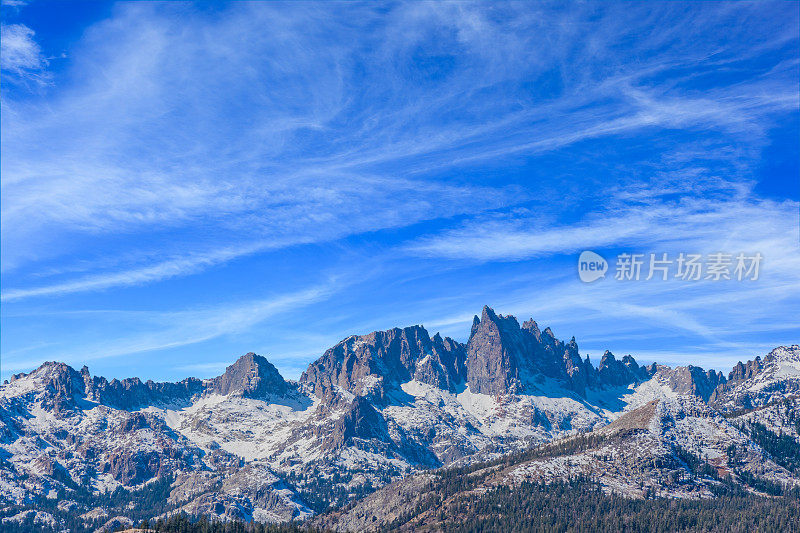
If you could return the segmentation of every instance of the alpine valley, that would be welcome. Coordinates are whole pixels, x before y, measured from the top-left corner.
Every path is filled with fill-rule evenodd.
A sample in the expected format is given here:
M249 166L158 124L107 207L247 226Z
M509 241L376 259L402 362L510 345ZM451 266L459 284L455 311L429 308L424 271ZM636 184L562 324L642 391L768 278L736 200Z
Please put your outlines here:
M221 521L288 522L341 531L438 529L466 508L499 491L548 486L592 485L603 495L634 501L713 501L732 491L767 500L800 488L800 346L782 346L733 368L727 375L694 367L640 366L632 356L618 357L606 350L597 367L581 356L575 339L564 342L532 320L523 323L484 307L464 344L416 326L351 336L329 349L295 381L286 381L266 358L252 353L244 354L216 378L160 383L133 378L109 380L58 362L47 362L29 374L18 374L0 387L0 510L3 529L23 526L44 531L105 531L182 514Z

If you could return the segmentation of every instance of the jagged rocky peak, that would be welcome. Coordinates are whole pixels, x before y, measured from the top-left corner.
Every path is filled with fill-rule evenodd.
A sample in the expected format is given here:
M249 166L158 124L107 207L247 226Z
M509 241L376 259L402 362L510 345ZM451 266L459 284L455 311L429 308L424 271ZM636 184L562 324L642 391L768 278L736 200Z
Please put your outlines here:
M465 346L448 337L443 337L437 332L431 340L431 351L420 359L416 361L413 376L415 380L433 385L446 390L453 390L455 386L466 381L466 353Z
M285 395L288 390L287 384L276 368L265 357L249 352L241 357L231 365L227 367L224 374L213 379L207 388L207 392L213 392L223 395L235 394L255 398L262 397L270 394L277 395Z
M56 413L66 413L75 409L76 405L75 400L84 395L84 385L81 375L67 364L59 362L45 362L36 369L29 373L20 373L12 376L10 382L3 385L3 395L7 397L31 397L41 402L41 406Z
M796 367L800 372L800 346L796 345L789 346L780 346L774 349L762 359L759 355L746 363L739 362L733 368L728 377L729 381L742 381L754 378L768 368L775 369L776 366L787 365L785 366Z
M319 397L328 398L335 393L336 386L358 396L371 396L377 399L382 398L388 384L397 384L415 379L446 389L451 389L465 378L464 362L465 354L463 346L449 338L443 338L438 334L431 338L424 327L418 325L404 328L395 328L385 331L376 331L366 335L348 337L326 351L321 358L310 365L300 378L301 383L308 384Z
M11 383L22 380L29 380L30 384L17 390L34 392L42 397L46 406L63 409L71 409L75 407L75 398L83 398L120 409L132 409L162 403L188 400L194 395L202 392L202 381L195 378L188 378L176 383L147 381L143 382L138 378L113 379L109 381L102 376L92 376L85 364L79 372L65 363L47 362L29 374L19 374L12 376Z
M711 370L706 371L702 368L691 365L672 368L658 365L658 372L674 391L681 394L691 394L699 397L707 402L718 386L725 384L726 380L722 373Z
M19 374L13 377L12 381L25 377L29 377L42 382L42 389L52 394L66 398L71 398L76 394L82 395L84 391L83 380L80 374L67 364L53 361L44 363L38 368L29 374Z
M143 382L137 377L119 380L115 378L110 381L101 376L91 376L88 367L84 366L80 371L80 375L83 381L83 386L87 399L106 405L128 410L159 404L189 401L192 397L201 393L203 388L202 381L196 378L187 378L179 382L155 382L151 380Z
M753 360L751 360L744 364L740 361L734 366L728 377L729 381L739 381L752 378L761 371L762 367L760 355Z
M574 391L584 394L587 387L593 384L596 372L592 366L585 361L581 359L577 343L573 335L570 341L565 347L563 356L564 366L570 386Z
M762 358L758 357L745 363L739 362L729 374L729 379L715 391L709 401L724 410L748 409L769 404L781 395L792 395L800 393L800 345L779 346Z
M650 371L648 367L640 366L631 355L624 356L621 360L617 360L612 352L606 350L603 355L597 369L597 381L598 385L617 386L627 385L644 381L650 378L655 371L655 367Z
M766 361L784 362L791 363L800 363L800 345L795 344L788 346L780 346L772 350L765 358Z
M549 327L541 331L537 323L531 319L524 322L521 328L515 317L498 315L486 305L480 318L475 317L470 338L467 347L467 376L471 391L494 395L523 392L526 387L526 376L539 374L561 380L568 387L581 394L594 382L594 369L588 361L581 358L574 336L569 343L560 342Z
M540 342L542 338L542 334L536 321L531 318L522 324L522 328L528 331Z
M489 306L484 306L481 317L474 317L471 333L467 346L467 379L472 392L494 395L521 392L523 388L521 379L520 367L526 354L532 351L531 334L524 335L515 317L498 315Z

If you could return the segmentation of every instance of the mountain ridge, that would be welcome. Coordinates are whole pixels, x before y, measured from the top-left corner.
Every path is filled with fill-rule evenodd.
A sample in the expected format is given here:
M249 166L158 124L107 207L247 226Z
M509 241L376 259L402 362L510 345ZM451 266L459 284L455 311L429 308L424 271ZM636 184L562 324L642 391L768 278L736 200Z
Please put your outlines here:
M730 370L729 376L695 367L640 366L631 354L620 358L606 350L597 367L580 355L577 340L563 341L531 319L520 324L515 317L500 315L487 306L473 321L468 341L463 344L418 325L346 337L311 363L298 381L286 381L267 359L250 351L215 378L160 382L132 378L108 380L58 362L49 362L0 386L0 500L10 513L13 501L40 505L55 493L81 509L91 527L101 526L102 508L91 507L99 492L148 490L155 482L174 475L161 513L188 512L229 520L281 521L301 520L354 500L394 480L437 468L488 461L582 434L605 435L603 428L625 427L633 432L619 442L635 452L633 465L614 452L588 451L568 467L557 462L541 463L522 478L534 480L562 479L569 471L588 473L604 469L619 473L602 478L608 489L636 497L651 493L691 497L711 494L708 483L671 483L668 469L683 468L675 442L697 454L705 463L742 481L753 475L767 483L795 484L798 475L773 461L747 431L755 423L798 439L789 405L800 388L800 347L782 347ZM727 419L747 407L760 407L759 411Z

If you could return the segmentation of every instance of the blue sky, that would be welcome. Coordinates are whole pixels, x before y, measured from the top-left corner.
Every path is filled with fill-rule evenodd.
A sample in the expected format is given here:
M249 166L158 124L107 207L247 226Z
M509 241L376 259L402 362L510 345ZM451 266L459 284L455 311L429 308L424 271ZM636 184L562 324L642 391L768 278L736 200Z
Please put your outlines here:
M471 319L484 305L550 326L560 338L576 337L582 353L597 357L606 349L646 360L724 369L782 344L800 343L800 245L798 3L583 3L572 5L529 3L135 3L2 2L2 376L31 369L46 360L61 360L109 377L137 376L161 380L213 376L248 350L265 355L289 378L297 378L307 364L346 335L419 323L464 342ZM618 253L761 253L764 258L757 281L617 281L610 275L589 285L577 279L577 256L590 249L613 261Z

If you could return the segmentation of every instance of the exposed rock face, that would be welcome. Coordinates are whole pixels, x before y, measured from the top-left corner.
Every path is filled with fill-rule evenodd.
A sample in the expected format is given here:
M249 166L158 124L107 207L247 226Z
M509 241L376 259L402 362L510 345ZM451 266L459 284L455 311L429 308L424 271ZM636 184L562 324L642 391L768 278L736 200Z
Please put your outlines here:
M106 405L122 409L131 410L151 405L178 403L187 403L204 392L215 392L225 395L234 393L249 397L257 397L269 394L284 395L287 391L287 385L274 366L263 357L249 352L227 368L225 373L205 385L202 380L195 378L187 378L176 383L147 381L143 382L138 378L114 379L110 381L103 377L90 375L86 366L81 371L81 391L85 391L87 399Z
M325 437L323 447L328 450L341 448L352 443L354 438L366 440L374 439L389 444L393 443L389 436L386 421L381 415L369 402L365 397L357 396L349 406L344 415L335 421L333 428Z
M715 390L709 401L718 407L728 411L761 407L786 397L800 395L800 345L777 347L763 358L758 357L745 363L739 362L730 373L728 382L721 385Z
M42 455L33 461L32 465L34 470L38 472L39 474L50 477L68 486L74 485L74 481L67 470L56 460L46 455Z
M574 337L572 337L570 342L566 345L563 356L564 366L568 382L573 390L574 390L583 396L587 387L593 383L595 376L594 368L587 361L583 361L579 355L578 346Z
M232 365L227 368L224 374L214 379L207 391L223 395L236 394L247 397L258 398L269 394L280 395L285 395L288 389L287 384L277 370L266 358L250 352L241 357Z
M75 397L84 395L84 383L81 375L72 368L64 363L56 362L46 362L29 375L40 383L42 395L45 400L45 407L60 412L74 408ZM25 374L17 374L12 376L11 383L29 376Z
M300 382L308 384L317 396L328 399L332 397L336 386L355 395L367 395L378 399L382 398L388 385L408 381L413 378L443 388L451 388L464 379L464 347L449 338L444 339L437 334L432 340L422 326L400 328L375 332L366 335L348 337L329 350L318 360L310 365L300 378Z
M587 387L595 383L596 371L589 361L580 357L578 346L573 336L569 344L558 340L550 328L541 331L535 321L529 319L521 327L514 316L498 315L488 306L483 309L481 318L475 317L467 347L467 377L471 391L495 396L525 392L527 380L533 376L540 375L560 380L569 388L582 395Z
M544 331L540 331L538 325L533 319L523 322L522 329L532 335L533 339L533 365L535 372L552 377L563 377L565 373L563 361L564 357L565 346L563 342L556 338L551 328L547 327Z
M117 516L108 521L95 531L95 533L110 533L114 531L119 531L125 528L130 528L133 524L133 520L127 517L123 516Z
M69 366L63 363L53 362L49 362L42 365L37 372L45 378L45 388L55 396L58 396L71 399L74 395L83 393L83 385L81 377L76 371Z
M652 374L644 367L640 367L632 356L628 355L624 356L621 360L617 360L611 351L605 351L602 357L597 370L597 384L611 386L620 386L627 385L644 381L650 378Z
M437 332L431 340L431 353L416 362L413 378L421 382L429 384L445 390L454 390L455 386L466 381L466 355L465 346L448 337L443 338Z
M751 360L744 364L740 361L735 365L728 378L731 381L741 381L752 378L762 370L761 358L758 356L753 360Z
M106 405L128 410L161 403L188 402L194 396L201 393L203 389L202 381L195 378L188 378L176 383L147 381L143 382L138 378L128 378L121 380L114 379L109 382L106 378L98 376L90 376L88 368L84 366L81 371L81 376L87 399Z
M0 504L17 501L32 506L49 495L81 485L92 490L167 488L160 482L175 474L169 497L158 512L206 513L216 518L273 521L309 517L312 506L343 505L355 494L425 468L482 460L565 436L604 427L627 432L619 453L600 452L584 466L623 477L610 479L615 486L627 486L635 495L640 478L656 483L682 464L667 457L673 437L692 450L713 444L716 459L728 457L731 443L736 445L736 465L750 464L754 473L765 465L779 482L786 474L767 462L757 446L717 414L747 406L761 409L748 413L786 434L797 434L785 400L800 402L800 346L783 347L735 369L728 384L721 373L690 367L639 366L631 355L619 359L606 351L597 370L580 355L576 339L564 343L531 319L521 324L486 307L475 320L466 346L436 333L432 338L421 325L345 338L308 367L299 384L285 381L267 359L249 352L212 380L189 378L176 383L143 382L137 378L110 381L59 363L47 363L29 374L20 374L0 387ZM96 513L97 502L75 500L68 511L89 521L129 514L123 505ZM560 471L564 465L555 461L546 471ZM667 461L652 471L653 461Z
M243 502L241 498L236 498L225 494L213 493L206 493L194 499L188 504L179 509L180 511L195 516L214 516L224 520L246 521L251 518L246 502Z
M496 315L493 310L485 305L480 319L474 318L470 338L467 344L467 376L470 389L473 392L498 396L503 394L521 392L523 388L520 369L525 367L526 359L533 351L532 336L526 331L522 331L515 317Z
M163 419L150 413L138 412L128 413L122 410L119 422L105 429L106 437L119 443L131 438L146 445L134 448L116 447L92 453L99 456L98 466L101 473L106 473L125 486L133 486L182 470L190 470L197 465L197 461L202 452L181 438L169 438L173 433Z
M683 367L677 367L673 369L661 366L659 368L659 373L666 379L673 390L681 394L691 394L701 398L707 402L717 387L725 382L724 375L720 372L716 372L712 370L705 371L701 368L690 365Z

